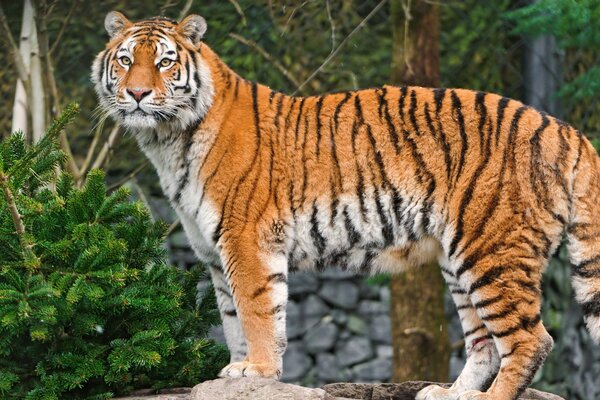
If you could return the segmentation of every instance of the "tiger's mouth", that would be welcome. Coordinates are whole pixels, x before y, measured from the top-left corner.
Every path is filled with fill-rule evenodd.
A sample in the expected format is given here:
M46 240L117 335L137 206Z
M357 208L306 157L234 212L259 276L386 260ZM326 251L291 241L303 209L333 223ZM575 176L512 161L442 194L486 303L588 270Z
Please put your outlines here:
M134 129L153 128L158 124L158 120L153 113L145 111L139 107L131 111L123 110L120 113L120 118L124 126Z

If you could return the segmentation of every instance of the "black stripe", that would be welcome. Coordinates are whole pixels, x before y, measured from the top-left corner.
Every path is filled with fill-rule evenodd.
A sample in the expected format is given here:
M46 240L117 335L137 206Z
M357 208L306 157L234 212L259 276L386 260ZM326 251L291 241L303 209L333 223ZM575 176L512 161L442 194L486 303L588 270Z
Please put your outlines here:
M446 92L446 89L440 88L442 89L434 89L434 98L436 106L435 112L439 134L442 140L441 142L442 148L444 155L444 160L446 168L446 174L447 182L450 182L451 178L452 164L452 160L450 156L451 149L449 144L444 130L442 125L442 121L440 117L440 112L442 108Z
M348 211L347 206L344 206L343 214L344 216L344 224L345 228L348 233L348 240L350 244L351 248L352 247L361 241L361 237L357 230L355 228L350 219Z
M416 91L411 89L410 100L409 117L414 130L417 135L418 136L422 135L421 134L417 121L416 116L417 101L416 96Z
M485 328L485 325L482 324L472 329L465 332L464 331L464 336L465 338L480 330Z
M326 247L326 239L322 235L319 229L318 221L317 217L318 211L317 207L315 203L313 203L313 211L311 217L311 228L310 232L314 245L317 250L319 258L321 258L323 254Z
M385 108L385 98L387 91L388 90L384 87L376 89L376 93L378 98L378 114L380 121L383 117L383 115Z
M596 293L590 301L587 301L581 304L582 310L585 316L600 316L600 293Z
M486 307L496 303L506 298L506 296L502 293L498 295L488 299L482 300L473 304L474 308L478 308L477 309Z
M253 293L252 298L255 299L264 293L267 292L267 288L268 287L264 286L258 289Z
M436 105L436 114L440 114L439 113L442 107L444 98L445 98L446 90L445 88L435 88L437 89L433 89L434 96L434 100Z
M321 123L320 114L321 112L324 99L324 96L320 96L319 99L316 104L316 156L318 161L320 154L321 129L322 125Z
M456 94L454 90L451 91L451 96L453 111L456 115L457 121L459 125L459 131L461 139L461 149L459 161L455 180L458 181L463 169L465 158L468 148L468 138L466 134L464 118L461 109L461 103L459 98Z
M389 106L386 98L385 97L386 92L384 92L381 97L381 101L383 102L384 108L384 114L386 122L388 129L388 134L389 136L395 151L397 155L400 153L400 149L398 133L396 127L393 122L389 110Z
M189 175L190 169L190 164L188 158L189 151L191 147L193 140L193 136L196 125L191 125L189 129L184 133L185 137L184 136L183 153L181 156L180 161L184 170L184 174L178 179L174 198L172 200L176 203L180 202L182 192L188 182Z
M398 102L398 112L400 119L400 120L403 124L405 119L404 114L404 110L405 100L407 92L407 87L404 86L400 88L400 94Z
M480 147L480 151L483 151L485 139L484 136L484 128L487 116L487 108L485 104L485 100L486 94L485 92L477 92L476 97L475 109L479 116L478 130L479 134Z
M226 290L220 287L218 287L217 290L221 293L227 297L232 298L232 295Z
M468 293L469 295L482 288L492 284L496 283L497 278L498 278L506 271L507 267L505 266L495 266L487 271L471 284Z
M308 186L308 172L306 152L308 135L309 129L309 123L308 114L306 114L304 120L304 134L302 148L302 158L303 176L303 180L300 200L300 204L304 204L306 190Z
M346 92L344 97L337 105L335 109L334 115L333 117L335 126L336 134L339 124L339 115L344 104L351 98L352 94L351 92Z
M499 141L500 133L505 110L510 100L511 99L505 98L507 97L502 97L499 102L498 104L497 113L496 128L495 137L495 142L496 146L498 145Z
M223 311L224 314L228 316L233 317L237 316L237 313L235 309L231 310L227 310Z
M511 303L503 310L498 312L485 315L480 317L483 321L491 321L493 320L502 319L516 312L516 305L515 303Z
M365 190L364 179L363 174L357 162L356 164L357 174L357 186L356 190L358 197L361 214L363 221L367 222L367 212L366 205Z
M391 223L385 214L383 206L380 198L380 194L378 189L379 188L375 187L374 192L376 208L381 224L383 225L382 230L382 234L384 241L384 246L388 246L393 243L394 239L393 228Z
M303 97L300 102L298 113L298 116L296 121L295 132L295 143L297 147L299 133L299 129L300 123L302 116L302 112L306 98Z

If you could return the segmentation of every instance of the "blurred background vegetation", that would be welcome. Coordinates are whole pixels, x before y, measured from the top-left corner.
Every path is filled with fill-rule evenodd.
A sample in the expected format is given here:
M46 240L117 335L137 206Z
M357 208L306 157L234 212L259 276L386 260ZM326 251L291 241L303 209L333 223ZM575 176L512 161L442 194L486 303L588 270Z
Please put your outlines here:
M132 185L140 198L161 196L156 177L130 136L120 135L107 147L112 121L101 127L95 110L97 102L89 77L92 60L107 42L102 20L109 10L120 10L133 20L159 15L178 18L184 8L204 16L209 26L205 41L241 76L289 93L310 94L382 85L389 81L392 56L392 40L389 4L376 0L257 0L224 0L186 1L182 0L108 1L63 0L47 3L47 31L59 96L58 105L77 100L83 111L67 132L76 161L83 164L91 144L96 140L95 157L105 147L109 156L103 163L109 183ZM467 88L500 93L546 110L570 123L595 142L600 144L600 0L556 0L432 1L440 7L440 63L442 86ZM600 398L600 349L592 343L584 327L580 310L572 300L567 259L562 249L552 261L544 281L545 302L543 312L545 323L557 343L543 370L536 375L534 386L574 399ZM17 75L8 43L0 42L0 132L10 133L15 86ZM19 38L23 9L22 1L3 1L2 6L13 37ZM335 52L335 56L326 65L322 63ZM542 94L534 92L539 87L545 88ZM410 6L411 0L403 0L401 4ZM303 84L316 71L316 75Z

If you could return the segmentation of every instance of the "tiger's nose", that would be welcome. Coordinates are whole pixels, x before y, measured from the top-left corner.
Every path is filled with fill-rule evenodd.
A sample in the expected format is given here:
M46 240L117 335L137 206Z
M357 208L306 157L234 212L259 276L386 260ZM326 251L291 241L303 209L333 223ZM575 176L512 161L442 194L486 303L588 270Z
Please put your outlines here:
M151 89L143 88L133 88L131 89L127 89L127 93L133 97L138 102L139 102L145 97L149 95L152 91Z

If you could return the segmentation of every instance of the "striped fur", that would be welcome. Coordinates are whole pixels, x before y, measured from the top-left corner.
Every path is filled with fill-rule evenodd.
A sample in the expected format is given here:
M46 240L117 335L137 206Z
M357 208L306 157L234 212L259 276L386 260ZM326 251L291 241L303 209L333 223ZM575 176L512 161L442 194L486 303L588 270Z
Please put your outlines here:
M556 119L515 101L492 94L467 90L392 86L311 97L292 97L238 77L201 39L205 26L201 17L192 16L179 23L158 18L133 24L117 13L110 13L106 24L112 39L94 63L92 76L103 108L131 131L158 171L162 187L177 212L199 258L210 265L233 362L223 370L222 376L280 376L285 342L285 314L288 271L336 266L358 272L398 272L437 258L459 310L469 355L465 369L450 390L430 386L420 393L418 399L515 399L528 385L553 345L540 319L540 276L566 231L573 265L574 287L593 338L600 341L600 221L600 162L592 146L578 131ZM163 57L172 59L168 69L160 67ZM144 93L138 104L135 93Z

